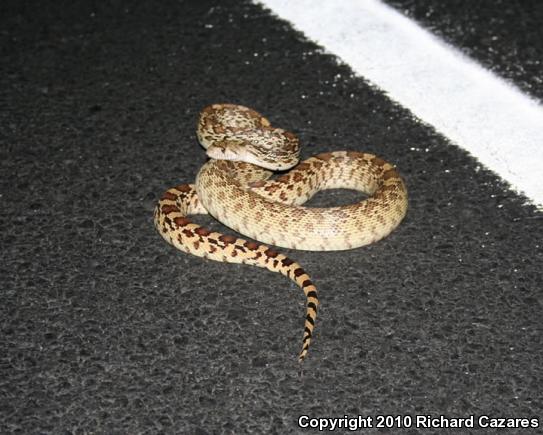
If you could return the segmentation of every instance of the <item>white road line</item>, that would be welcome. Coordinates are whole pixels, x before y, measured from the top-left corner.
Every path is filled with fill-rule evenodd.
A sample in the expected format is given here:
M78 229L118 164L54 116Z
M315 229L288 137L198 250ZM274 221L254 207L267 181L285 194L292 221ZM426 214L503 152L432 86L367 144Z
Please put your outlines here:
M407 108L422 121L431 125L452 142L467 150L481 162L511 184L514 189L523 193L539 206L543 206L543 107L508 83L482 67L390 7L377 0L263 0L259 2L269 8L280 17L291 22L295 28L349 65L355 73L365 78L387 93L390 98Z

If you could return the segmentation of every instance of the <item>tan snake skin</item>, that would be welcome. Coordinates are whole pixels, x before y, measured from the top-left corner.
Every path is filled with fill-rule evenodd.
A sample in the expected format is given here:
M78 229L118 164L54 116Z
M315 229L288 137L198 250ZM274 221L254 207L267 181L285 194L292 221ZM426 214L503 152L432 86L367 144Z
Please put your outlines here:
M347 151L324 153L307 159L276 179L268 180L274 170L283 170L293 167L298 162L299 144L296 135L270 126L270 122L256 111L242 106L227 104L216 104L207 107L201 112L197 128L198 139L211 159L199 171L195 184L183 184L168 190L161 198L155 210L155 226L165 240L184 252L218 261L250 264L281 273L294 281L303 290L307 300L306 319L300 361L305 358L312 338L319 301L316 289L308 275L299 264L263 244L213 232L191 222L187 215L208 213L227 226L242 234L261 242L288 248L323 251L352 249L374 242L386 236L401 222L407 211L407 191L403 181L392 165L371 154ZM356 189L369 195L367 199L351 205L326 208L311 208L300 206L319 191L334 188Z

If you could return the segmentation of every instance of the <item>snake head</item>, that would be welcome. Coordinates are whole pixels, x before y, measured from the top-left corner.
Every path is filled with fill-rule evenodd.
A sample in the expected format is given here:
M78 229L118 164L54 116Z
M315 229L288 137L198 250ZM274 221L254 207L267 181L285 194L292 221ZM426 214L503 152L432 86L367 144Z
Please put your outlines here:
M285 170L294 166L298 163L300 150L298 138L293 134L278 128L266 127L238 132L235 137L231 136L215 142L206 149L208 157L215 159L241 161L253 164L271 170Z
M206 153L209 158L220 160L225 160L244 161L243 158L244 151L243 150L243 141L238 140L234 139L223 139L215 142L207 147Z
M296 165L299 160L299 140L294 134L279 128L272 127L269 121L256 111L243 106L228 104L216 104L207 107L201 112L197 129L198 140L206 150L208 157L215 159L241 161L257 165L270 170L286 170Z

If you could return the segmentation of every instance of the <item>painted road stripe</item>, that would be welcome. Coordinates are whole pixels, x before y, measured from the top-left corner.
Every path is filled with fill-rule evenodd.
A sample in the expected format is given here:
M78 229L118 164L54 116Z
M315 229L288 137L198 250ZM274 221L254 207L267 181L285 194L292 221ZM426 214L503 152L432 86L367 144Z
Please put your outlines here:
M349 65L358 74L382 89L392 99L408 109L423 122L428 123L452 142L467 150L484 165L509 182L516 191L522 192L540 207L543 203L543 106L419 26L392 8L376 0L262 0L261 3L280 17L291 22L295 28Z

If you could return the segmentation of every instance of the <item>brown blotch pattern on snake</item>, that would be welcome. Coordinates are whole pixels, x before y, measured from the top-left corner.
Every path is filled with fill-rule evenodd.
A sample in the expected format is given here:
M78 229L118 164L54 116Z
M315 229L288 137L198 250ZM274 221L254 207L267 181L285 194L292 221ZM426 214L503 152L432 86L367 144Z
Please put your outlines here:
M393 165L374 155L355 151L336 151L323 153L299 163L299 141L295 134L275 127L259 113L247 107L231 104L214 104L202 110L197 125L197 137L211 159L199 171L195 184L181 184L164 192L154 212L155 226L165 240L184 252L216 261L248 264L269 269L287 276L302 289L306 298L306 313L299 361L303 361L306 356L313 336L319 301L316 288L308 275L299 264L266 245L273 244L282 247L306 250L339 250L356 248L376 241L386 236L399 225L407 212L407 191L404 183ZM326 208L307 208L302 204L319 191L332 188L346 188L358 190L367 194L368 198L355 204ZM235 236L216 233L191 222L189 215L208 213L230 228L234 228L248 237L256 238L258 242L245 240ZM294 168L274 181L268 179L274 170L284 170Z

